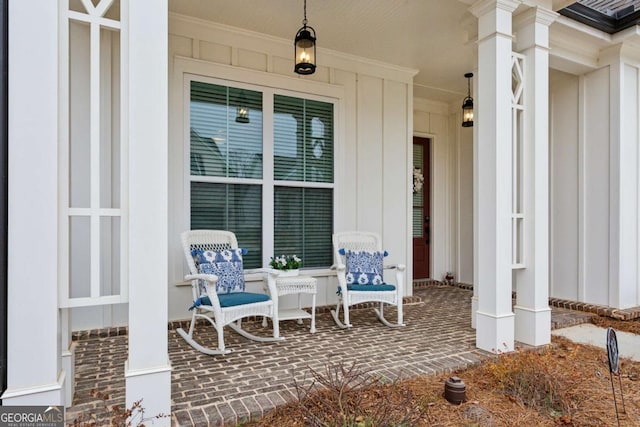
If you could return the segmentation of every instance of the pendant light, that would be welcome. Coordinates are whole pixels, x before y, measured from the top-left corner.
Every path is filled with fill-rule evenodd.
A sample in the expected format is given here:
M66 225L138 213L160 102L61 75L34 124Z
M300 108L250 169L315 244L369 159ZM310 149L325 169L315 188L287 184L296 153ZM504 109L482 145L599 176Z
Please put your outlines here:
M248 109L245 105L241 105L237 107L236 116L235 120L236 122L245 124L250 122L248 114Z
M306 0L304 0L304 13L303 26L298 31L295 37L294 47L295 61L295 66L294 70L297 74L308 75L315 73L316 63L316 34L314 28L307 26L306 9Z
M473 120L474 116L473 109L473 99L470 92L470 80L473 76L473 73L467 73L463 76L468 79L468 93L467 97L463 100L462 111L462 115L463 119L462 123L462 127L473 127Z
M249 115L249 109L247 105L245 96L244 95L244 89L240 95L240 100L238 105L236 109L236 115L235 122L245 124L250 122Z

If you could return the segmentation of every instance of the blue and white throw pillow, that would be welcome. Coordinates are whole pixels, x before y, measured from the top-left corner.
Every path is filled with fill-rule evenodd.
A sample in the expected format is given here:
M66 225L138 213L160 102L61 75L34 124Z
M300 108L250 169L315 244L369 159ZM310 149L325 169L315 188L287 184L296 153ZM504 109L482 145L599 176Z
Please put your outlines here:
M361 251L341 250L344 254L346 258L346 281L347 285L355 284L362 285L379 285L384 283L383 276L383 259L387 254L386 252L376 251L372 252L368 251Z
M210 250L194 249L191 253L193 257L199 273L204 274L215 274L218 278L215 291L219 294L224 294L245 291L245 284L244 280L242 255L246 253L244 249L239 248L235 249L227 249L217 252ZM205 290L201 288L201 293Z

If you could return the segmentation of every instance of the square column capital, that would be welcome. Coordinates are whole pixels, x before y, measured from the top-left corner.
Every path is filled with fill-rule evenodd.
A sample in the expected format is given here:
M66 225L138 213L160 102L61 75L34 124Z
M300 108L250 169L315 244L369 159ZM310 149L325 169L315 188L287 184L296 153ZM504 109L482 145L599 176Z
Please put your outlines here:
M496 10L502 10L511 13L521 4L521 0L478 0L468 9L472 14L478 18L480 18L483 16Z
M532 7L514 17L514 27L520 27L533 24L539 24L549 27L560 15L560 14L551 10L540 7Z
M518 35L517 40L518 50L521 51L533 47L548 49L549 45L549 27L559 16L559 14L550 10L538 7L533 7L514 17L513 22L514 30Z
M518 0L479 0L470 7L469 11L478 18L478 42L493 36L498 36L512 38L512 12L522 3Z

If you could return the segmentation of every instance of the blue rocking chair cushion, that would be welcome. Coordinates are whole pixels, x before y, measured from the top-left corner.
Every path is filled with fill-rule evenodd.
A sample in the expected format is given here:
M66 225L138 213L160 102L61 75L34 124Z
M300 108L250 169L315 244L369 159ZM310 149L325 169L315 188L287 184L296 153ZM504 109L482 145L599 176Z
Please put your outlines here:
M346 258L346 281L347 285L383 285L383 258L388 254L385 252L376 251L372 252L368 251L354 251L341 249Z
M351 284L347 285L348 291L395 291L396 287L394 285L382 283L384 284L372 285L371 284L367 285Z
M270 299L268 295L248 292L235 292L237 293L221 294L217 297L222 308L234 306L268 301ZM189 309L191 310L202 305L212 306L209 296L204 296L197 299Z
M215 252L210 250L194 249L191 253L193 257L199 273L204 274L215 274L218 278L215 290L217 294L225 294L245 291L245 287L242 256L245 251L239 248L237 249L226 249L219 252Z

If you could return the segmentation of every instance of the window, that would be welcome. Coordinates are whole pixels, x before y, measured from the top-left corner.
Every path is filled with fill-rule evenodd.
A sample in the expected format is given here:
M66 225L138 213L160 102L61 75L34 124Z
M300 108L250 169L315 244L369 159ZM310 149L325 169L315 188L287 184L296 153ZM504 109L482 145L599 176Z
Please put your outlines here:
M328 267L332 262L331 237L333 230L334 164L334 102L282 94L270 88L237 88L211 82L190 80L190 178L191 228L225 229L235 232L240 246L248 249L245 261L246 268L265 266L271 256L282 254L296 254L302 258L304 267Z

